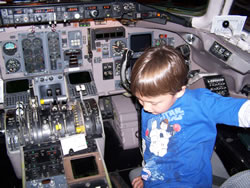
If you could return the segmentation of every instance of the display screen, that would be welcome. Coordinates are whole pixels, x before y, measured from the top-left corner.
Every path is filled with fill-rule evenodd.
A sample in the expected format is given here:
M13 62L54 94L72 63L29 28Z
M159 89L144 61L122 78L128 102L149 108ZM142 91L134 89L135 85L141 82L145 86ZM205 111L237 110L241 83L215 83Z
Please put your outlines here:
M67 12L74 12L78 11L78 8L76 7L68 7L67 10Z
M98 169L96 161L94 156L89 156L91 157L88 157L72 160L71 161L72 170L74 178L77 179L91 176L98 175Z
M18 10L13 10L14 15L17 14L24 14L24 11L21 9L16 9Z
M133 52L142 52L146 49L150 47L151 47L152 41L152 35L149 33L147 34L131 35L130 42L130 47Z
M69 74L69 78L70 84L80 84L92 82L91 81L90 73L86 71L82 72L71 73Z
M45 8L43 9L36 9L35 8L34 13L46 13L55 12L54 8Z
M95 6L90 6L85 8L88 10L96 10L98 8Z
M6 93L15 93L27 91L29 88L29 80L25 79L21 80L9 81L6 83Z

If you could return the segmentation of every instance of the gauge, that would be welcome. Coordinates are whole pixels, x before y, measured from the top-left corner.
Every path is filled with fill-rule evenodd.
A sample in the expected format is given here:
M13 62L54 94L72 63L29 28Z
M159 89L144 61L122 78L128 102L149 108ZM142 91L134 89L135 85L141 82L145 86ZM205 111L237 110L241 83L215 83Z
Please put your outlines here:
M35 64L38 65L43 64L44 61L43 56L39 55L35 56Z
M53 38L59 38L59 34L56 32L49 32L47 35L48 39Z
M22 47L25 49L30 49L32 45L32 41L29 39L26 39L22 40Z
M126 47L126 46L125 42L121 40L117 40L117 42L116 40L112 46L113 57L114 56L121 56L123 53Z
M113 8L116 12L120 12L121 10L121 9L120 5L115 5L114 3Z
M42 55L43 53L43 49L41 48L35 48L34 51L34 55Z
M32 56L27 56L24 58L25 64L32 64L33 60Z
M26 56L32 56L33 53L31 49L24 49L23 51L23 55Z
M42 40L40 38L36 38L33 40L33 44L35 48L42 47Z
M15 43L11 42L6 42L3 46L3 50L5 54L10 56L14 55L17 51L17 47Z
M29 73L34 73L35 71L34 65L30 64L26 64L25 67L26 72Z
M49 47L53 47L59 45L59 39L57 38L49 38L48 41L48 45Z
M16 59L9 59L6 63L6 68L8 72L13 73L14 73L20 70L21 65L19 61Z
M124 3L123 7L125 11L128 11L135 10L135 6L134 3Z

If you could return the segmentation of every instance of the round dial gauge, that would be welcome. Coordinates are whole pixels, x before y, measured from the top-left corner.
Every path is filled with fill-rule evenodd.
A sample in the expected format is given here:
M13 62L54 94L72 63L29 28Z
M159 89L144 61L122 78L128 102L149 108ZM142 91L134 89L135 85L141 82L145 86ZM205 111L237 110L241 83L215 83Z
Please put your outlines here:
M21 65L19 61L16 59L9 59L6 63L6 68L8 72L13 73L14 73L20 70Z
M38 48L42 47L42 40L40 38L36 38L33 40L33 44L34 48Z
M113 57L114 56L121 56L123 53L126 47L126 46L125 42L121 40L117 40L117 42L116 40L112 46Z
M29 39L23 39L22 42L22 47L25 49L30 49L32 46L32 41Z
M6 42L3 46L3 50L5 54L10 56L14 55L17 51L17 47L15 43L11 42Z

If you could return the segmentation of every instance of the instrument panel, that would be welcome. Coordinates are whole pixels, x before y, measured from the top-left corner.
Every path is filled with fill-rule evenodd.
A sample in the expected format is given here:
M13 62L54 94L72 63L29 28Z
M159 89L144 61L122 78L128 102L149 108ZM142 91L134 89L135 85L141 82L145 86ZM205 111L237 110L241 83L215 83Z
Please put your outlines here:
M122 25L117 21L109 20L100 25L93 21L89 21L87 26L83 27L79 24L72 24L67 26L63 25L57 25L56 29L49 27L42 28L33 26L24 26L17 29L13 28L5 28L5 31L2 31L0 45L2 50L0 51L2 78L7 81L15 79L28 79L30 84L26 84L27 89L31 83L34 87L35 94L41 99L45 95L42 88L41 90L42 85L55 85L52 87L58 87L62 95L73 95L71 86L67 89L70 79L63 79L69 72L72 78L72 72L81 72L88 71L89 75L82 73L85 80L78 80L79 84L86 84L92 82L93 89L92 93L101 96L125 92L120 83L120 66L123 54L125 49L132 49L134 52L133 59L138 58L145 49L151 46L166 44L175 47L185 44L185 41L178 35L172 32L163 31L155 29L133 28ZM6 95L10 93L6 89Z
M113 2L109 1L104 1L93 4L93 3L86 1L63 1L60 3L56 3L52 1L48 1L45 3L24 4L10 4L0 9L1 18L0 26L12 26L43 23L50 24L77 22L84 19L103 19L107 18L120 19L141 19L162 18L177 22L181 24L190 25L187 21L169 13L162 13L152 8L137 3L133 1L117 1Z

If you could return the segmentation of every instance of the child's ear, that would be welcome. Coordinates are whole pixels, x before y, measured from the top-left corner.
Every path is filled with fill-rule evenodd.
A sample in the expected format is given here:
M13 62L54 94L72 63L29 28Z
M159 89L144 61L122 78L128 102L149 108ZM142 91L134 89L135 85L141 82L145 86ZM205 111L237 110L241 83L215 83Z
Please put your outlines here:
M181 91L180 91L175 94L176 98L179 98L183 96L185 92L186 86L182 86L182 87Z

